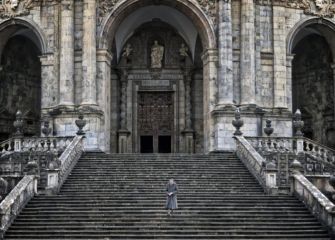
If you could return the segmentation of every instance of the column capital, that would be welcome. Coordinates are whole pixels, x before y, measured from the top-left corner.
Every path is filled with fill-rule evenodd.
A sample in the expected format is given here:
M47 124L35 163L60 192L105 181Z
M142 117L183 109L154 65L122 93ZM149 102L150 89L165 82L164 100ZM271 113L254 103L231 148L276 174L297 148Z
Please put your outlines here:
M97 62L106 62L110 65L113 59L113 54L108 51L108 49L97 49Z
M218 62L219 58L218 60L218 49L214 48L216 49L207 49L203 51L201 58L204 64L207 64L209 62Z

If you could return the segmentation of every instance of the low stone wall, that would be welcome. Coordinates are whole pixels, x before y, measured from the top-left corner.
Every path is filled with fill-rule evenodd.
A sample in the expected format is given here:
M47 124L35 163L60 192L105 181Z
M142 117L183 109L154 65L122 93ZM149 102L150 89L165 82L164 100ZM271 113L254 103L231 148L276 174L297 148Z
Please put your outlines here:
M291 177L293 178L292 185L292 193L304 203L315 217L325 225L328 226L329 230L335 238L335 205L325 196L319 191L319 189L306 179L303 174L297 172Z
M31 175L27 175L22 179L0 204L0 218L1 216L0 238L2 239L5 232L11 224L16 217L24 207L37 192L37 176Z

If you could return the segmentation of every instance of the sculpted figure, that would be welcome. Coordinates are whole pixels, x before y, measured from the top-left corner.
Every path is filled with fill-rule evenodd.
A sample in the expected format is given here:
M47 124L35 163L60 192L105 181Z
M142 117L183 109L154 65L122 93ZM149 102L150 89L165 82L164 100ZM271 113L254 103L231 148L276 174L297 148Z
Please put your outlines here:
M179 48L179 53L181 57L187 57L188 55L187 51L188 53L188 48L186 47L184 43L182 43L181 46L180 50Z
M164 53L164 47L158 44L158 40L154 41L154 44L151 49L151 68L161 68L162 66L162 61Z
M127 58L132 54L133 50L130 43L129 42L123 50L122 56Z
M328 3L326 0L315 0L315 4L318 9L323 10Z

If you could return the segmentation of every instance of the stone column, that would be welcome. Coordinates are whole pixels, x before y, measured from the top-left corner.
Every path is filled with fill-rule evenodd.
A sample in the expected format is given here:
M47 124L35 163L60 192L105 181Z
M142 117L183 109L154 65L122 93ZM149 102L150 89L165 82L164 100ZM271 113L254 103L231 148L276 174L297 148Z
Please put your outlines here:
M286 99L287 105L287 106L292 113L293 109L292 89L292 62L294 58L294 55L287 55L286 58L286 70L287 68L286 75L286 79L287 79L286 83L288 87L287 87L286 91L287 101Z
M232 27L231 4L231 0L219 0L219 9L218 38L219 58L218 81L218 105L233 105L233 69L232 36Z
M54 64L55 58L53 54L47 54L40 56L41 68L41 86L42 84L41 91L41 108L43 109L47 109L51 107L56 106L58 102L58 81L57 77L55 73Z
M192 85L192 70L188 69L186 69L184 75L185 96L185 128L183 132L183 133L185 137L185 152L188 153L194 153L194 131L192 125L192 103L191 99L192 99L191 93Z
M240 67L241 89L241 104L243 105L256 103L255 90L255 79L256 81L255 72L255 33L254 0L241 0L241 42L240 51L241 55L240 58Z
M286 22L285 18L286 14L286 8L279 6L273 6L273 37L274 59L274 101L273 108L287 108L286 84L286 79L287 75L286 70L286 29L285 31Z
M74 105L74 0L61 0L61 10L60 43L60 69L59 104L62 105Z
M203 96L204 104L204 147L206 152L209 152L215 150L215 144L214 119L212 113L215 108L217 101L217 87L216 89L217 77L218 53L217 49L208 49L203 52L202 58L203 62L204 90L204 98Z
M84 0L83 19L83 51L82 49L83 55L83 83L82 100L81 105L97 105L96 74L96 51L97 53L96 46L96 0Z
M128 78L128 74L126 70L122 69L121 71L120 82L121 86L120 87L121 90L120 95L120 128L118 132L118 145L119 153L127 153L128 151L127 144L127 140L129 133L129 132L127 128L127 94Z

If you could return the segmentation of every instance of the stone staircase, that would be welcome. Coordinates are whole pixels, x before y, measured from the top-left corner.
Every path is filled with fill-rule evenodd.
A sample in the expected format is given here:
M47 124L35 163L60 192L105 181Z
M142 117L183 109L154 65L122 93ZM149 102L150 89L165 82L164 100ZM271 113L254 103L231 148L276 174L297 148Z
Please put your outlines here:
M314 239L330 239L328 233L298 200L289 196L267 196L239 159L230 153L206 155L127 155L108 155L100 153L87 153L82 157L57 196L45 196L41 195L33 199L20 214L6 234L5 239L55 239L59 240L74 239L184 239ZM165 199L165 185L170 177L175 179L179 187L178 201L180 209L170 218L164 209Z

